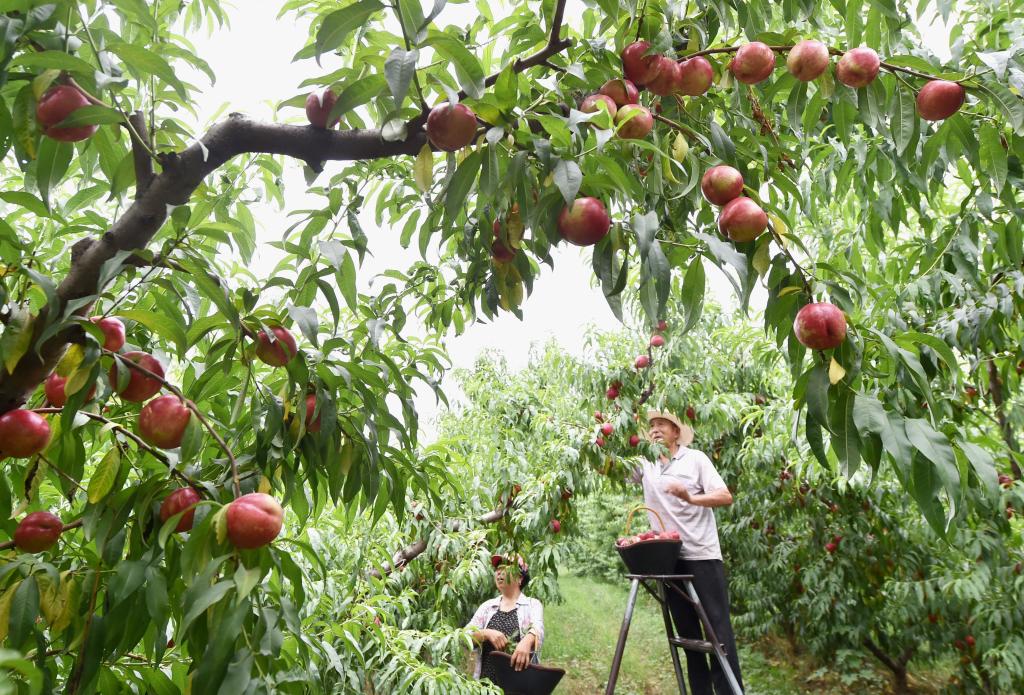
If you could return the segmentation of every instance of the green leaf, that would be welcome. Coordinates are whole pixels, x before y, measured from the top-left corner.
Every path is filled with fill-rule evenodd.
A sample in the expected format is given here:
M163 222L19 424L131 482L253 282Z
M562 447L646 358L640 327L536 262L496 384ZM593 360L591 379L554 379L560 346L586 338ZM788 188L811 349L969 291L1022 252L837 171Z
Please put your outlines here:
M1021 100L1002 84L996 81L986 81L981 87L996 103L1014 130L1020 134L1024 125L1024 104Z
M121 58L128 70L140 76L156 76L172 87L182 100L188 100L189 96L184 86L178 79L171 65L160 55L138 44L121 41L115 41L108 44L108 48Z
M419 54L418 50L406 51L396 47L385 61L385 75L397 108L401 108L416 70L416 64Z
M108 107L99 105L90 105L78 109L58 124L59 127L74 127L86 125L103 125L118 124L124 122L124 117L117 111Z
M39 614L39 592L35 576L29 576L23 580L15 592L11 603L7 639L8 646L19 649L32 633L36 618Z
M381 94L388 86L385 76L375 74L354 81L341 92L329 116L330 121L340 118L350 111L367 103Z
M351 32L364 25L370 16L384 7L382 3L377 0L361 0L348 6L330 13L325 17L318 30L315 41L316 55L319 63L319 56L326 52L340 49Z
M197 459L199 453L203 445L205 432L204 428L200 420L194 414L190 412L189 417L184 433L180 449L180 461L181 465L185 465Z
M187 610L178 628L178 635L184 635L193 621L205 612L210 607L221 600L228 592L235 588L235 582L231 580L223 580L200 591L192 601L186 606Z
M858 469L860 464L860 441L853 415L855 400L854 394L846 389L841 389L831 409L830 416L830 423L833 434L831 438L831 445L843 469L843 474L848 478L852 477Z
M698 255L693 258L684 278L682 292L682 302L685 313L685 324L683 328L683 334L689 332L698 322L702 313L706 288L706 279L702 256Z
M78 75L91 77L96 70L94 66L78 57L62 51L47 50L39 52L23 52L11 62L11 67L19 66L39 70L54 69L78 74Z
M863 394L857 394L855 399L853 415L855 424L861 433L873 433L880 437L886 451L905 466L909 466L911 457L911 444L907 436L903 419L899 414L887 412L881 402L871 396Z
M483 97L485 75L482 67L476 55L469 50L464 42L453 36L439 32L431 32L427 45L431 46L441 57L450 61L454 67L461 86L468 96L475 99Z
M914 94L900 84L894 91L894 104L891 110L890 125L891 134L898 154L902 155L912 140L918 121Z
M711 120L710 125L711 142L713 152L723 161L731 164L735 163L736 155L735 145L731 139L716 121Z
M990 123L983 123L979 129L980 151L980 156L983 169L987 173L992 185L993 192L997 194L1001 191L1006 181L1008 170L1008 161L1007 154L1003 147L999 130Z
M553 172L554 182L562 194L567 206L572 206L583 180L583 175L579 166L574 160L558 160Z
M995 462L991 454L983 448L971 442L958 442L958 447L973 469L983 488L990 499L997 499L999 495L999 486Z
M15 367L31 346L32 332L31 314L26 306L13 305L7 324L3 328L3 333L0 337L0 356L2 356L4 367L9 374L13 374Z
M173 317L154 311L135 309L119 310L117 315L122 318L137 322L152 332L169 341L174 343L180 357L184 355L188 347L188 340L184 325L179 322L180 317Z
M818 363L809 370L805 394L808 410L809 421L813 420L817 424L825 427L829 427L828 410L829 405L828 394L830 383L827 365Z
M948 439L944 434L933 429L931 425L923 418L906 419L906 434L912 445L923 455L935 465L935 470L948 493L951 503L954 507L958 504L960 497L960 479L953 449Z
M92 504L97 504L109 494L120 470L121 460L119 447L113 446L108 451L93 473L88 486L87 493L88 501Z
M477 150L465 158L458 167L449 184L445 199L445 219L450 222L455 219L465 202L479 171L482 160L482 152Z

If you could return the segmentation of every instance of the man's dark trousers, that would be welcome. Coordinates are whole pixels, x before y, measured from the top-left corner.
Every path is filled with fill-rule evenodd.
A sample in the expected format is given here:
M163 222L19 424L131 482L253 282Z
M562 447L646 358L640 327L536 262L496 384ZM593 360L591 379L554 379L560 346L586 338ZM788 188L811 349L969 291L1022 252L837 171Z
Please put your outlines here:
M693 584L703 608L720 643L724 645L729 663L738 683L743 688L734 636L729 615L729 600L723 562L719 560L690 560L678 559L674 573L693 576ZM692 695L732 695L727 679L716 656L686 650L688 679ZM696 612L690 603L682 598L676 591L669 589L668 594L670 610L673 616L678 636L691 639L706 640Z

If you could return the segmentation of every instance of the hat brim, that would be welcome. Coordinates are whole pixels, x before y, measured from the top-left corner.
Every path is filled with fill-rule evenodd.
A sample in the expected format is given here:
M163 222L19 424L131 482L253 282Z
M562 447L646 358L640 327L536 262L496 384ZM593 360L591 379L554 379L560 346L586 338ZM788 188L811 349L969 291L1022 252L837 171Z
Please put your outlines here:
M649 410L647 414L648 424L654 419L663 419L669 421L679 429L680 433L678 444L682 446L687 446L693 442L694 434L693 428L682 422L680 418L670 411L665 411Z

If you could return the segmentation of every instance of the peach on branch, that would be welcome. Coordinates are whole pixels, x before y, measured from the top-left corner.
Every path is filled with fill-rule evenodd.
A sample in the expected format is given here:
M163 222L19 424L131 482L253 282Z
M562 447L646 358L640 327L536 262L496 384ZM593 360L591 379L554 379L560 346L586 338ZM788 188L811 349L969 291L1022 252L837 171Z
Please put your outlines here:
M464 104L459 103L452 106L446 101L433 108L428 116L426 126L426 134L431 143L439 149L446 151L456 151L470 144L476 135L477 123L474 111Z
M729 69L737 80L745 84L751 85L756 84L768 78L774 69L776 61L774 52L769 46L761 42L752 42L739 47L729 65Z
M31 410L21 409L15 409L0 415L0 457L26 458L41 453L48 446L52 434L50 426L45 417Z

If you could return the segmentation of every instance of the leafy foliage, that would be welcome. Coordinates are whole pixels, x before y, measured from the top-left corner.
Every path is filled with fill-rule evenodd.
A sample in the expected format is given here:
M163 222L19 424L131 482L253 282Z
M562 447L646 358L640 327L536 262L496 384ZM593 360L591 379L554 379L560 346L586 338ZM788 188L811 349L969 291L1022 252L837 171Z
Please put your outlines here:
M36 456L5 460L0 482L0 527L11 536L22 513L39 507L59 512L66 526L56 553L11 553L0 571L0 626L7 648L3 666L26 692L247 692L358 691L366 681L400 692L480 692L457 672L469 586L486 586L488 549L523 549L539 571L536 594L553 597L556 554L547 523L555 513L575 523L564 493L596 490L595 470L622 480L633 452L597 446L576 415L613 378L624 381L615 426L625 432L653 383L622 367L624 346L608 345L602 369L567 384L556 372L516 404L503 403L483 374L466 393L493 406L482 425L454 421L442 446L423 446L413 399L417 383L434 390L446 367L442 337L504 310L517 313L558 241L556 216L574 195L599 197L612 213L612 232L593 248L594 273L619 317L642 313L648 325L670 314L680 335L701 325L721 328L706 300L708 262L725 271L745 308L759 283L766 295L759 373L793 396L778 421L800 428L823 478L857 483L871 471L892 499L910 493L934 534L947 542L989 544L1019 521L1001 519L1008 500L993 478L997 466L1020 478L1017 394L1020 376L1022 82L1020 1L959 3L948 66L921 48L914 25L928 4L725 0L700 7L602 2L568 14L562 0L515 4L501 13L484 3L459 27L446 22L444 3L288 0L281 17L310 27L294 58L315 61L301 94L280 101L280 115L288 120L313 88L334 87L341 133L229 117L202 135L192 107L202 88L184 75L215 76L188 36L228 24L221 2L10 1L0 11L0 411L26 406L48 414L52 442ZM639 36L676 58L704 52L716 67L716 86L701 99L644 99L660 117L648 140L616 139L606 119L575 109L582 96L621 72L617 52ZM830 73L808 86L782 71L756 88L734 84L726 64L744 37L784 48L809 33L842 50L866 42L887 58L880 79L857 91L836 84ZM162 388L185 397L193 410L180 449L161 452L133 434L137 405L113 394L128 376L88 316L117 316L127 324L128 349L155 354L167 368ZM738 245L722 239L697 184L705 168L720 161L742 170L750 195L770 214L771 233ZM723 369L693 377L659 373L653 404L697 402L701 420L760 417L740 404ZM267 548L242 552L227 542L230 500L253 491L270 492L289 509L285 535ZM371 293L358 289L372 241L359 218L370 214L420 250L422 262L386 272ZM850 338L831 353L805 351L791 329L800 306L826 296L847 314ZM435 155L423 131L427 111L440 100L469 104L483 125L468 149ZM76 143L45 135L35 107L54 85L77 85L91 103L58 124L96 132ZM929 76L959 79L969 92L967 107L937 125L916 118L911 95ZM426 551L455 582L411 586L424 572L366 577L366 562L388 575L392 544L429 532ZM282 324L300 336L300 356L274 370L253 359L258 334ZM982 641L985 658L965 664L965 682L1004 688L995 673L1020 674L1013 652ZM173 533L179 518L158 521L161 500L184 484L203 495L188 536ZM314 206L290 210L281 180L295 158L302 160ZM249 208L258 199L287 208L294 222L268 240ZM36 389L52 370L69 381L62 410L45 409ZM953 574L948 585L969 601L1006 585ZM490 258L495 220L515 259L498 264ZM257 248L273 249L276 265L264 278L252 269ZM379 600L395 621L378 631L366 622ZM996 516L1002 525L971 536L961 527ZM971 617L993 629L1004 618L971 605ZM412 499L435 516L428 522L406 516ZM498 508L498 523L481 530L470 521ZM357 550L316 530L364 539ZM494 439L529 428L529 439Z

